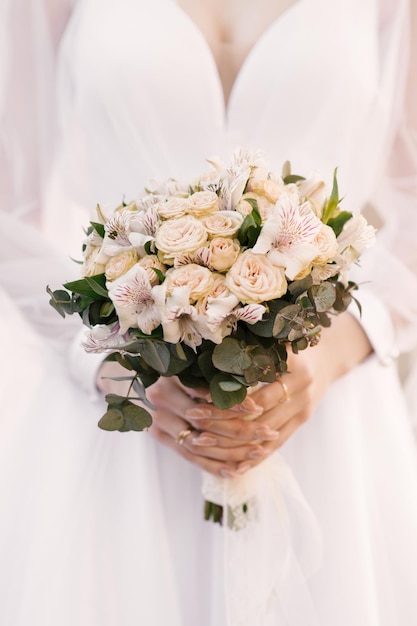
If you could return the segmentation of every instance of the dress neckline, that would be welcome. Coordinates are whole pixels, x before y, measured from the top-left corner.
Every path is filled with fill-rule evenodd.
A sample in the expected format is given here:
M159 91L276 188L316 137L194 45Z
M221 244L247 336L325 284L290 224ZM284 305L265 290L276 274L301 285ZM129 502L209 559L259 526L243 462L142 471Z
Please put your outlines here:
M202 44L210 61L212 68L214 77L221 97L224 122L226 126L230 116L230 112L240 85L247 72L249 66L269 35L279 26L281 27L293 13L297 9L303 4L304 0L296 0L280 13L262 32L243 60L237 73L229 92L229 96L226 100L224 86L222 82L213 51L201 29L184 8L179 4L177 0L174 0L174 4L179 12L184 16Z

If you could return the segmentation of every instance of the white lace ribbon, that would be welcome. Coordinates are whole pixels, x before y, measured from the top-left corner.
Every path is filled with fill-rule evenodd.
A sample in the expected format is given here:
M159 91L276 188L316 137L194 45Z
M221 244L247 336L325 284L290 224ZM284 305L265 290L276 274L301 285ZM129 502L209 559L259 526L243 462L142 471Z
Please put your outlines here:
M224 544L224 566L227 619L227 626L269 626L268 616L273 606L273 616L280 615L281 621L274 621L274 625L295 626L300 623L307 623L311 626L319 625L308 586L308 578L320 567L322 552L322 540L319 525L302 492L290 468L280 454L276 453L241 477L234 479L222 479L204 472L202 491L205 499L223 506L224 512L223 534ZM247 512L243 511L242 504L247 504Z

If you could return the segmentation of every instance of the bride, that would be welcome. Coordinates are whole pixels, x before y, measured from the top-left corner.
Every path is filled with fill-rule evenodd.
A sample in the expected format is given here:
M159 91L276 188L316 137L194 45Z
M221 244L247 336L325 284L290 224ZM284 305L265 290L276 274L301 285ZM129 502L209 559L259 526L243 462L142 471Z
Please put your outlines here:
M231 626L288 624L292 626L415 625L417 610L413 581L417 578L417 474L416 451L396 362L397 355L417 345L417 291L414 228L417 206L416 94L415 39L417 15L408 0L285 0L239 1L141 0L5 1L0 10L2 61L0 68L2 242L1 271L3 328L14 328L13 342L8 336L3 359L13 362L19 388L9 370L2 387L0 494L4 509L0 522L0 576L7 593L0 606L1 622L12 626L110 626L117 625ZM93 356L84 354L70 338L78 331L44 308L46 282L56 287L77 273L77 265L64 262L69 256L79 258L84 226L97 202L112 207L139 194L149 178L189 178L201 172L206 158L217 154L226 160L237 145L265 151L275 172L287 158L298 172L330 175L337 165L346 210L366 209L379 229L378 242L357 271L363 314L360 320L353 310L336 318L316 347L292 358L286 388L275 382L252 395L261 415L250 423L205 406L205 412L171 380L160 381L151 391L156 408L152 433L132 434L104 433L95 426L103 408L100 392L119 386ZM238 537L201 519L201 469L223 477L241 476L268 463L287 496L283 507L289 523L270 515L254 537ZM16 320L10 294L21 309L26 320Z

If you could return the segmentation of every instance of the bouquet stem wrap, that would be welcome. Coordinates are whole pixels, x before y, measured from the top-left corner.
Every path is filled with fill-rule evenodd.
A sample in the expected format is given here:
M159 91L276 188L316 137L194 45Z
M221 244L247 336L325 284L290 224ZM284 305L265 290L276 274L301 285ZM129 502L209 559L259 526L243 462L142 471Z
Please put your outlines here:
M267 617L271 604L275 605L283 624L308 623L312 626L318 626L319 622L309 593L308 578L320 567L322 555L322 541L320 528L291 470L282 456L276 453L238 479L215 479L206 473L203 477L203 493L206 498L214 500L226 509L236 510L243 501L251 503L242 525L234 527L223 523L225 592L228 621L228 626L268 626ZM237 515L234 519L237 523L241 518Z

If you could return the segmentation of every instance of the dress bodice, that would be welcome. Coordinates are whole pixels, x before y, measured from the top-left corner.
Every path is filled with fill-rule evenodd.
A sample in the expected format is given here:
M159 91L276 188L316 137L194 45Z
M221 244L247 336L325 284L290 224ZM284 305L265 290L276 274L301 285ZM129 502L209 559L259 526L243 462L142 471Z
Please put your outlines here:
M61 74L63 83L71 92L65 91L64 131L70 129L65 144L70 156L72 179L78 179L88 172L89 192L86 199L91 207L98 201L113 203L136 195L148 177L188 177L204 169L204 159L215 154L227 157L235 147L242 145L266 151L271 164L279 171L283 162L290 158L296 170L308 173L315 168L330 180L334 166L339 166L339 176L348 186L351 204L364 202L373 182L389 132L389 116L394 96L389 90L377 39L378 16L376 1L332 3L328 0L298 0L274 21L251 50L237 77L227 107L212 53L200 30L174 0L156 0L152 3L127 0L85 0L78 3L61 49ZM77 128L81 129L83 162L74 149Z

